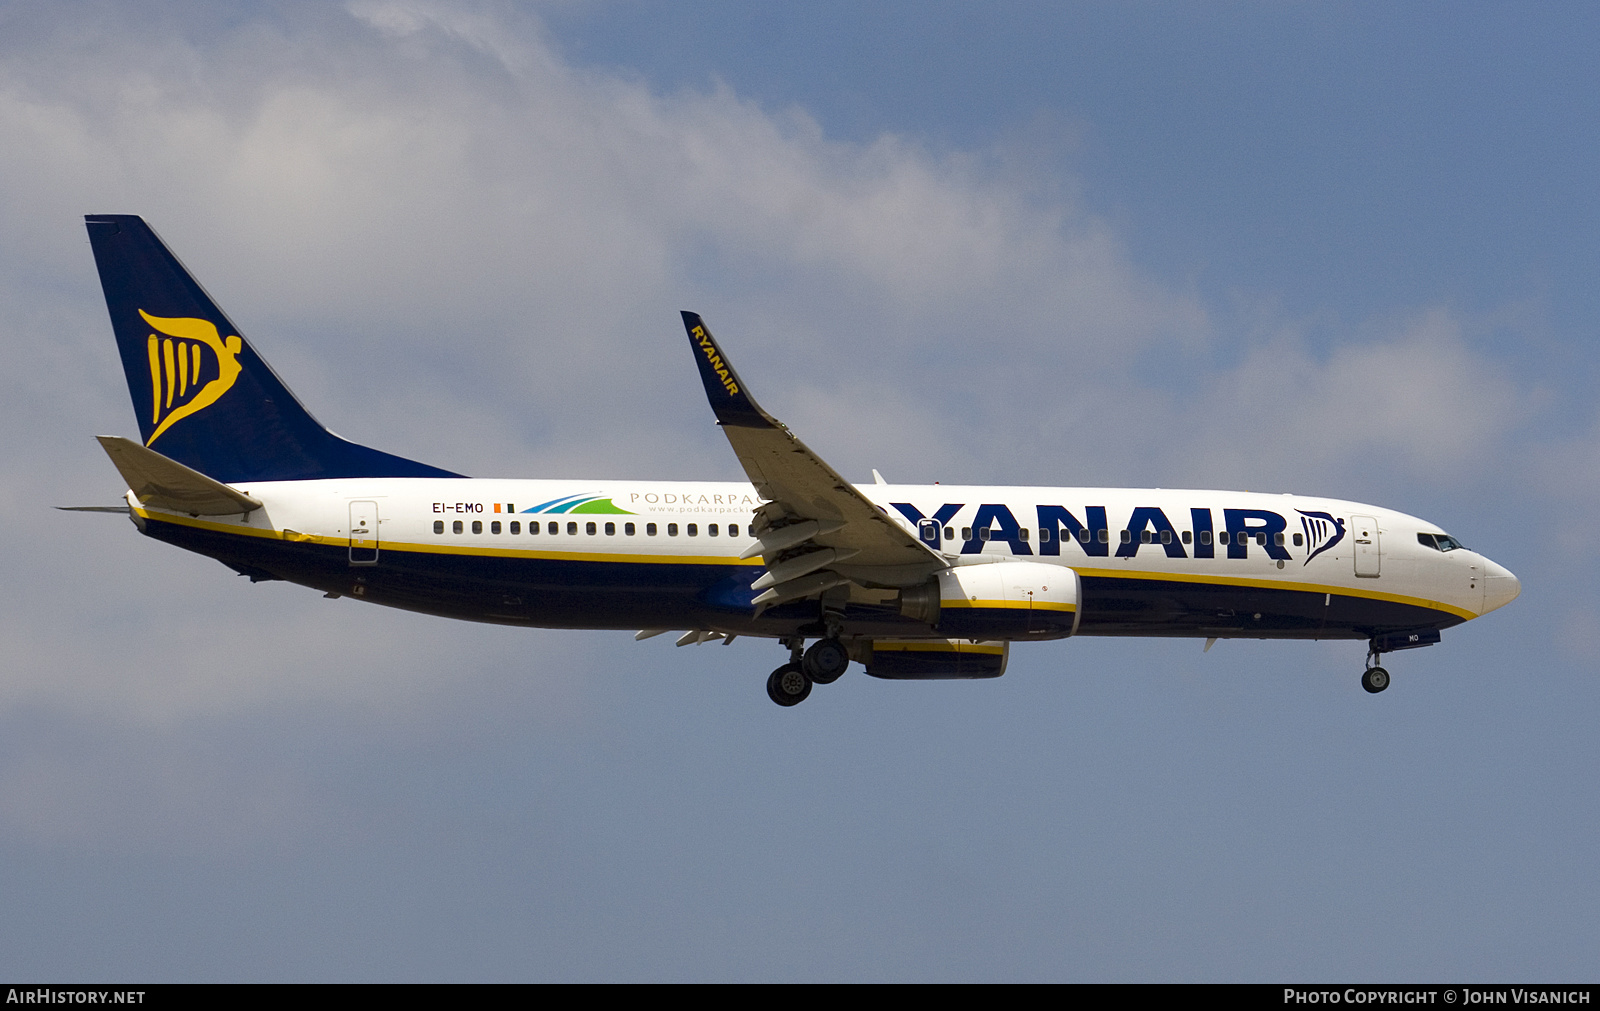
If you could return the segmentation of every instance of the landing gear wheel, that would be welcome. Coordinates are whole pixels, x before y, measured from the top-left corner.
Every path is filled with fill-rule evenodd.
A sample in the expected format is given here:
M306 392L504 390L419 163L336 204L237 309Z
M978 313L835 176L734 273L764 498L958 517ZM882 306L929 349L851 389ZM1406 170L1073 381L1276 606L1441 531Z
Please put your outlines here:
M1380 666L1375 666L1365 669L1361 679L1362 687L1369 693L1378 693L1383 691L1389 686L1390 676L1386 669Z
M772 701L781 706L788 707L796 705L805 700L811 691L812 682L797 664L786 664L773 671L767 680L767 691Z
M813 644L805 653L802 660L802 670L811 681L821 684L829 684L837 680L847 669L850 661L848 651L842 642L836 638L824 638Z

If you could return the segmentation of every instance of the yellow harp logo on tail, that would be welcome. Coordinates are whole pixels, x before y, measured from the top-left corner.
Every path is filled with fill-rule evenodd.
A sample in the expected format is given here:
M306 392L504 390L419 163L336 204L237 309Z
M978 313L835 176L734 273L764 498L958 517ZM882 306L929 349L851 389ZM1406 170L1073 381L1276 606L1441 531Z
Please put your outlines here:
M242 349L241 337L233 335L222 338L214 324L199 318L164 318L152 316L141 309L139 314L157 333L150 334L147 343L152 389L152 423L157 425L145 445L150 445L173 424L210 406L233 386L243 368L235 359Z

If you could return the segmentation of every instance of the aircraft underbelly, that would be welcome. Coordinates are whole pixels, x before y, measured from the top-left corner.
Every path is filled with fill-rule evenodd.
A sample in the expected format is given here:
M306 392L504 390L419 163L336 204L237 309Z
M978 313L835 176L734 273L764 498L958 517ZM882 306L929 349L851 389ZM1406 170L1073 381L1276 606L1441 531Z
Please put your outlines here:
M1386 631L1450 627L1464 620L1448 612L1416 604L1322 591L1148 579L1083 576L1083 605L1077 634L1110 636L1249 637L1297 639L1364 639Z

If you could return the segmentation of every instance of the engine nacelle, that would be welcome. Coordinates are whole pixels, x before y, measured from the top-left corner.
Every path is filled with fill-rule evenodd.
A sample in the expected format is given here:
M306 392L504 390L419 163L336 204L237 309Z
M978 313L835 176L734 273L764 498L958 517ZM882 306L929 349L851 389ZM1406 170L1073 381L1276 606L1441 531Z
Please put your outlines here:
M996 678L1002 675L1007 664L1009 643L996 641L974 642L966 640L902 640L880 639L873 642L870 656L865 659L866 673L876 678L899 680L932 680Z
M1079 619L1080 578L1072 568L1038 562L1008 561L950 567L937 575L939 605L936 629L940 634L974 640L1004 640L1062 638L1075 634Z

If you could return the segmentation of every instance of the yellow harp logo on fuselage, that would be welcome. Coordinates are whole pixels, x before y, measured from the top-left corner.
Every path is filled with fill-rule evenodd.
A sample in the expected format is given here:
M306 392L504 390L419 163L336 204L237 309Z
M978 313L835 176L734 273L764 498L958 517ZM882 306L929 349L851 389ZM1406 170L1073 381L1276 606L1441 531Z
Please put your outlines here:
M232 387L243 369L236 357L242 349L242 339L236 335L221 337L215 325L203 319L154 317L140 309L140 316L158 332L148 335L147 347L152 387L152 423L157 425L145 445L150 445L173 424L210 406Z

